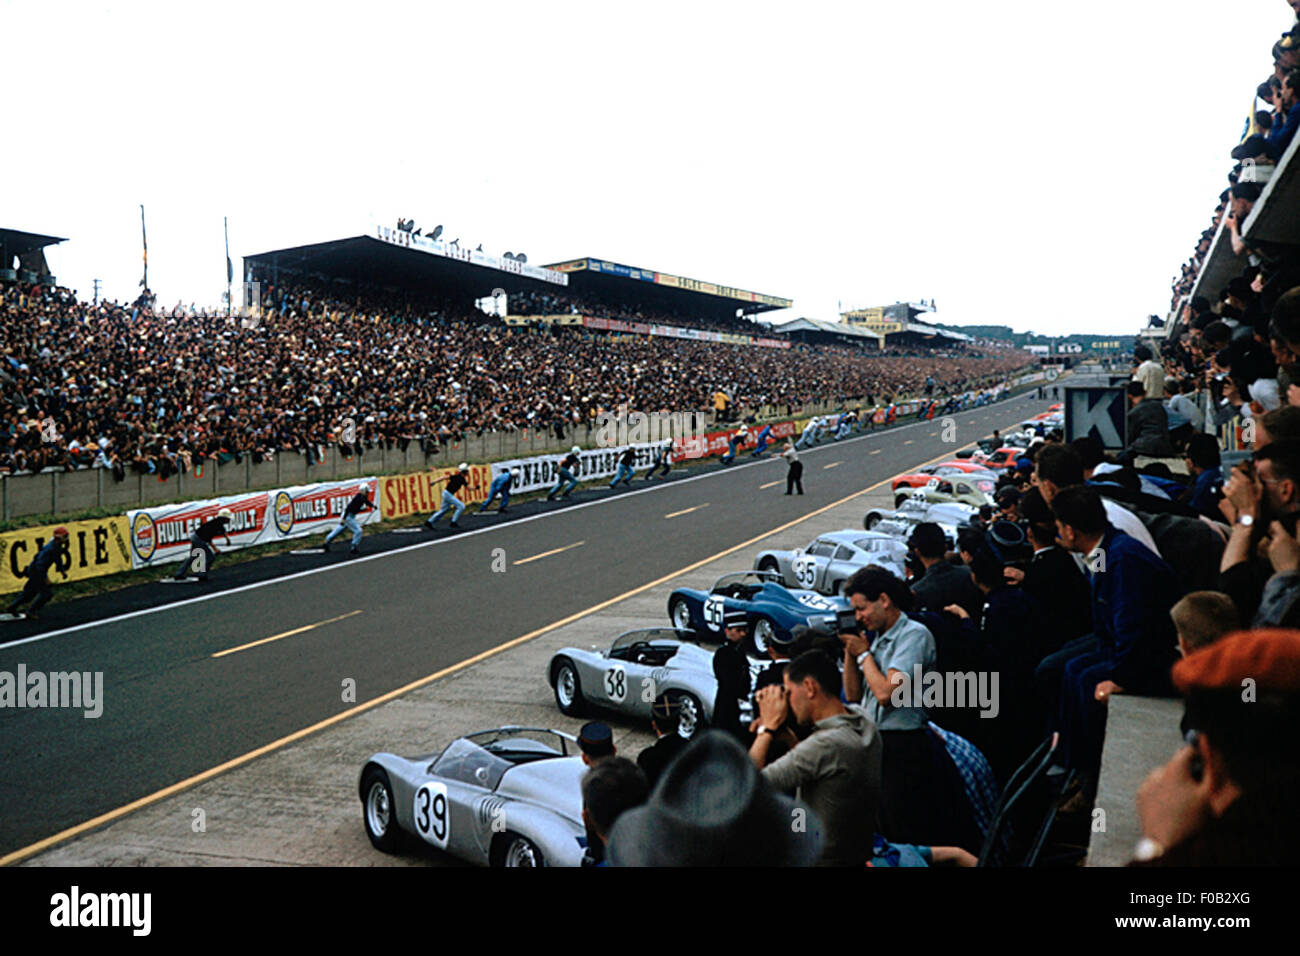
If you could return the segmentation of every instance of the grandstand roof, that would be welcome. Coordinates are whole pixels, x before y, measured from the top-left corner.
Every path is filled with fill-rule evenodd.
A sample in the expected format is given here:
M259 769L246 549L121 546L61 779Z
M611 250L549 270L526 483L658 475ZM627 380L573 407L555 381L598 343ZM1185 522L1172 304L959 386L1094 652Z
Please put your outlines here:
M792 300L642 268L628 266L600 259L587 257L551 264L548 268L568 274L573 288L578 293L586 291L608 300L619 300L672 310L684 310L708 316L734 316L737 307L750 314L791 307Z
M532 289L556 289L568 285L568 278L563 273L458 247L423 236L414 236L393 228L377 226L372 234L269 251L244 257L246 268L252 266L262 273L279 271L416 290L429 289L443 293L460 291L480 298L498 287L507 292Z
M12 258L51 245L67 241L63 238L5 228L0 228L0 255L4 256L0 264L0 268L9 268Z

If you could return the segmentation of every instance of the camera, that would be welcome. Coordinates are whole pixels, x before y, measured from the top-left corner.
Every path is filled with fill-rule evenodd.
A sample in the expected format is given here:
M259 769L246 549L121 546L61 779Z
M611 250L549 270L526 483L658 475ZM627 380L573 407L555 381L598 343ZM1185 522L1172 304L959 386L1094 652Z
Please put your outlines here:
M837 633L846 633L855 634L860 631L855 612L851 610L841 610L836 612L836 623Z

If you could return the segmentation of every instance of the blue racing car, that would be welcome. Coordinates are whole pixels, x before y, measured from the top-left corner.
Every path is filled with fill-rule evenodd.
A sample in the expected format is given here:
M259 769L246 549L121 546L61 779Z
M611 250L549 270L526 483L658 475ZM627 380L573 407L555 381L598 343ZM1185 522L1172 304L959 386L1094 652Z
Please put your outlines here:
M789 589L781 584L778 572L747 571L727 574L720 578L708 592L690 588L678 588L669 596L668 609L670 621L675 628L694 632L703 640L718 644L723 638L723 617L726 610L742 610L747 618L752 652L761 657L765 656L769 640L776 634L784 641L791 640L791 631L796 625L820 626L834 632L837 612L850 609L849 601L839 596L828 597L809 590Z

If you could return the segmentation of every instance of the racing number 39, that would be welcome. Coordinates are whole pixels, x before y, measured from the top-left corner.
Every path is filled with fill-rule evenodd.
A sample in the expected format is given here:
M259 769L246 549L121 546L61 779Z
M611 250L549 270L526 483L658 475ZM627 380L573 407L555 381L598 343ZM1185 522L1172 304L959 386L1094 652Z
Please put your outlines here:
M426 783L419 788L415 795L414 820L416 829L422 839L440 848L446 849L449 835L450 820L446 788L441 783Z

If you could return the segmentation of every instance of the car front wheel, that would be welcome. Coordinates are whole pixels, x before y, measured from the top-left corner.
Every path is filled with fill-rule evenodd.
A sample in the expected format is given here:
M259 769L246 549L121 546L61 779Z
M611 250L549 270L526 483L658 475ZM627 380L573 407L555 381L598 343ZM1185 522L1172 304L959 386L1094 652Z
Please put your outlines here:
M879 524L882 519L878 513L872 512L867 515L864 519L864 528L867 530L872 530Z
M687 602L684 598L676 598L669 609L670 619L674 627L684 630L691 630L690 608Z
M364 775L361 790L363 797L363 815L367 834L373 846L385 853L395 853L400 843L400 832L397 825L395 804L391 783L386 772L378 767L371 767Z
M751 641L757 656L761 658L768 658L768 649L772 644L775 633L775 627L771 621L765 618L759 618L754 624L751 634Z

